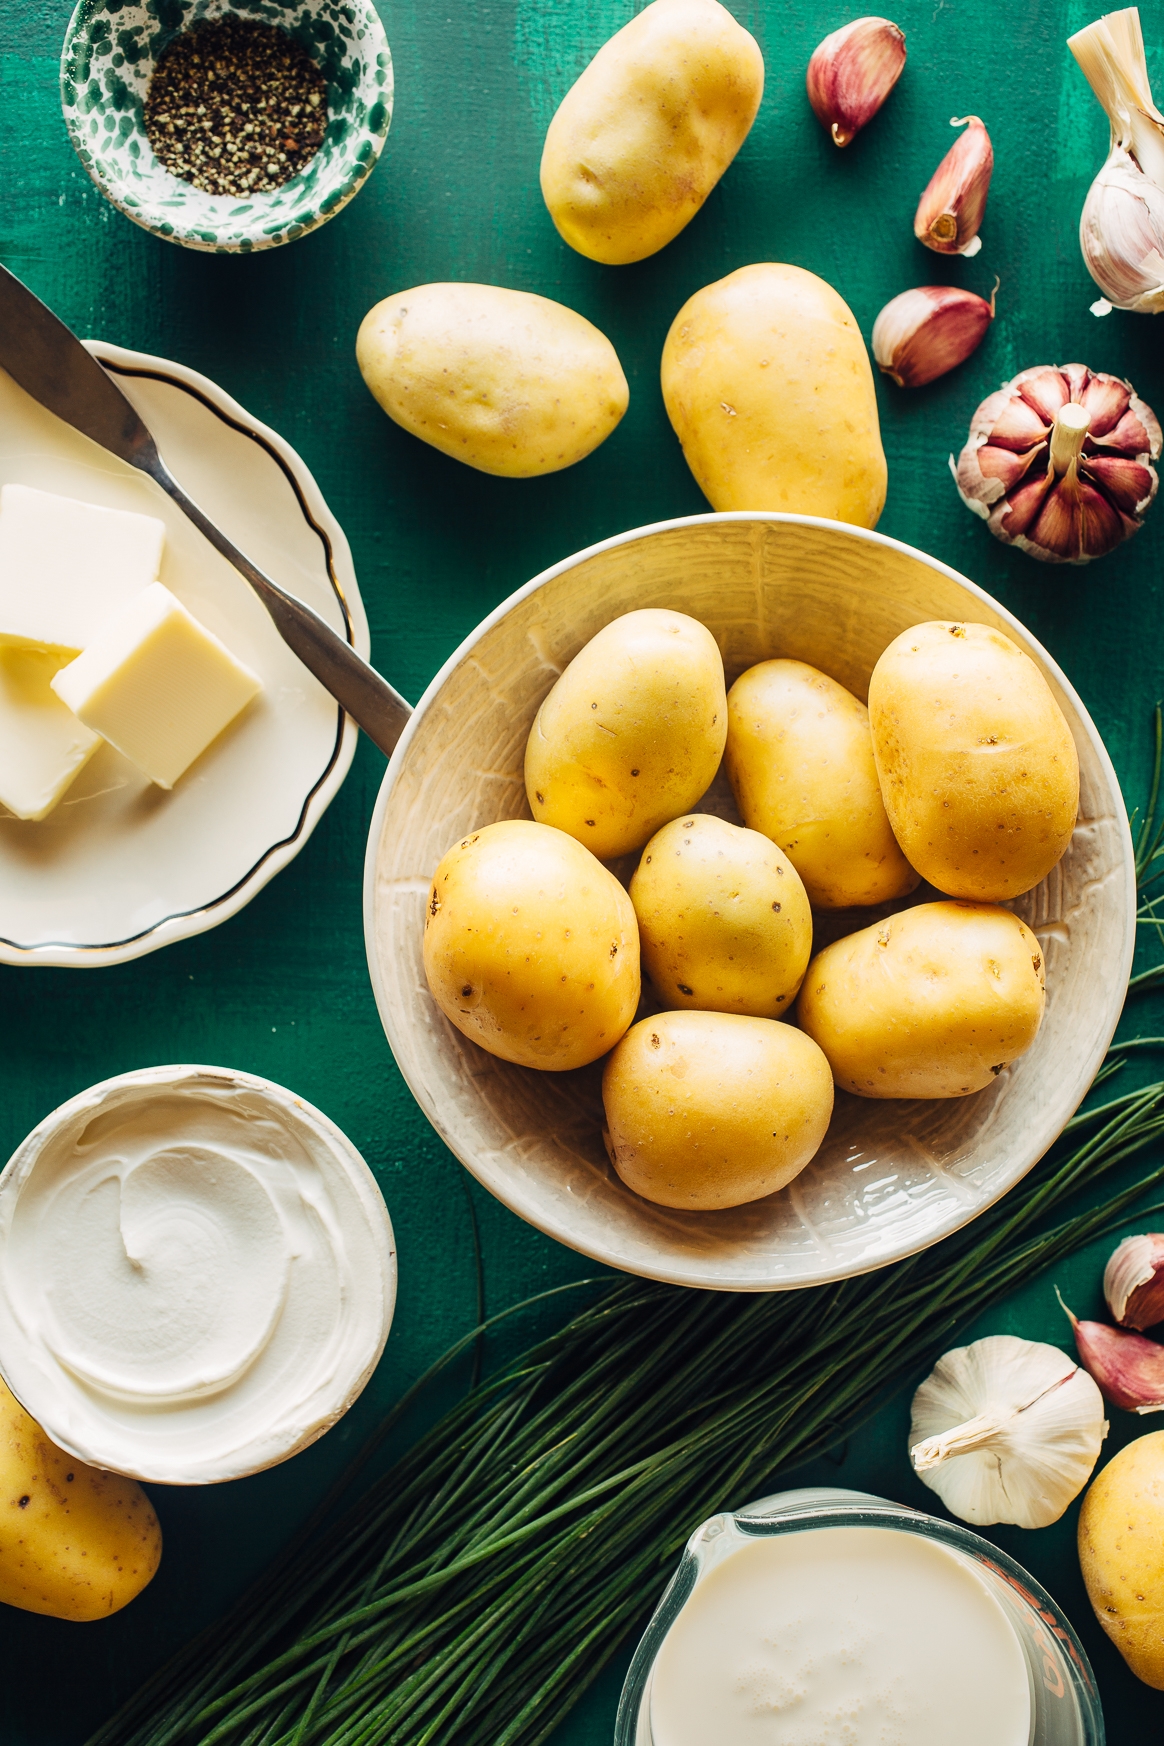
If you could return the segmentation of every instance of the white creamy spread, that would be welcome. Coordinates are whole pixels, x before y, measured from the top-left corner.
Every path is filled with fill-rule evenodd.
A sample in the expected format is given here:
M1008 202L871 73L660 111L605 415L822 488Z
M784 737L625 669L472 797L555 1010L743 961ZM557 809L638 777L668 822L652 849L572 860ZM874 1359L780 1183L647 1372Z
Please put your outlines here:
M54 1440L81 1458L124 1473L168 1483L201 1483L232 1478L279 1461L319 1437L355 1399L381 1354L391 1318L394 1278L390 1224L374 1180L356 1150L325 1117L281 1088L249 1076L202 1068L162 1068L111 1080L65 1105L29 1136L0 1179L0 1369L15 1394Z
M852 1526L803 1529L758 1539L737 1549L702 1576L666 1637L652 1668L649 1717L652 1746L940 1746L1029 1746L1032 1711L1030 1681L1021 1644L1002 1607L968 1559L904 1529Z

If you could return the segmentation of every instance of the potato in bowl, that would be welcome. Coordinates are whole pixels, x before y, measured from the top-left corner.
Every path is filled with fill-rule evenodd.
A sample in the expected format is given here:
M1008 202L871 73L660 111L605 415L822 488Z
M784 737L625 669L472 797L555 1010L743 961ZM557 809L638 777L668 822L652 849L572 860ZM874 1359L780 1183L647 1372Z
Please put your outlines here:
M931 558L877 534L812 518L734 512L690 518L624 534L557 564L498 608L448 661L423 697L386 773L369 840L365 892L366 939L373 984L389 1043L422 1109L459 1159L512 1210L574 1249L630 1272L711 1289L770 1290L820 1283L880 1266L940 1239L996 1199L1045 1152L1085 1093L1116 1026L1134 939L1134 883L1130 840L1115 773L1088 714L1048 655L1011 615L970 582ZM864 702L874 664L897 635L919 621L967 619L999 628L1038 664L1069 724L1080 765L1080 821L1064 857L1042 883L1009 905L1045 949L1046 1015L1032 1048L976 1096L938 1102L858 1099L840 1091L824 1144L791 1187L735 1208L700 1213L651 1205L626 1188L611 1167L602 1141L601 1064L550 1076L483 1055L441 1016L426 989L421 962L422 914L432 872L455 837L501 819L528 817L522 765L531 723L561 671L595 633L621 614L645 608L684 612L708 627L720 648L728 684L757 662L781 658L817 666ZM742 823L723 774L697 808ZM853 931L871 918L865 910L834 931ZM906 903L933 900L935 893L922 886ZM629 881L635 862L613 868Z

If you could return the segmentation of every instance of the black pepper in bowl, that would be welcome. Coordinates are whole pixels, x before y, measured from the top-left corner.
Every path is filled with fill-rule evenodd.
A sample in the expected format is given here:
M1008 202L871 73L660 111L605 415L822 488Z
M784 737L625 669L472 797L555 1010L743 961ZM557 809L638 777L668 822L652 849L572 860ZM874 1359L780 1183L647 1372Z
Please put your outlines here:
M289 34L277 27L229 16L199 23L176 37L159 58L147 91L143 114L146 134L159 160L169 171L204 192L236 198L273 191L301 170L320 147L327 119L326 83L319 68Z

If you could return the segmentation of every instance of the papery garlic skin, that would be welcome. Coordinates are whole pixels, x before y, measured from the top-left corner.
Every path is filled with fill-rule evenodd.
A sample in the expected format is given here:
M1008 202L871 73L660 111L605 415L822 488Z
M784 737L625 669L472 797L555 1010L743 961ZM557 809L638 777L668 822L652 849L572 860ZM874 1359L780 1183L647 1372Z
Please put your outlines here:
M901 293L883 308L873 325L872 351L879 368L901 387L922 387L965 361L981 342L996 312L993 295L990 302L975 294L952 286L923 286Z
M985 126L978 116L952 117L950 125L967 127L940 163L920 199L914 221L914 235L929 248L942 254L974 255L982 248L979 236L993 168L993 148Z
M1121 1326L1141 1331L1164 1321L1164 1234L1152 1233L1129 1237L1120 1244L1109 1259L1103 1277L1104 1295L1114 1319Z
M810 59L806 76L807 95L814 112L838 147L845 147L881 108L900 76L906 60L905 35L895 23L882 17L870 16L855 20L823 38Z
M1068 45L1109 118L1111 133L1109 157L1090 188L1081 216L1080 245L1089 272L1112 305L1134 312L1158 313L1164 310L1164 119L1152 100L1138 9L1128 8L1103 17L1068 39Z
M946 1353L914 1395L909 1442L914 1469L954 1515L973 1524L1009 1523L1031 1529L1057 1521L1090 1478L1107 1431L1102 1396L1093 1379L1058 1348L1001 1334Z
M1104 1397L1114 1405L1141 1415L1164 1411L1164 1347L1140 1333L1098 1322L1078 1321L1068 1309L1081 1362L1100 1388Z
M1154 414L1127 381L1074 364L1027 369L982 403L973 415L968 440L953 471L958 489L967 507L985 520L994 536L1046 562L1085 563L1114 549L1137 531L1158 487L1154 462L1161 453L1161 428ZM1076 422L1076 408L1087 414L1081 429Z

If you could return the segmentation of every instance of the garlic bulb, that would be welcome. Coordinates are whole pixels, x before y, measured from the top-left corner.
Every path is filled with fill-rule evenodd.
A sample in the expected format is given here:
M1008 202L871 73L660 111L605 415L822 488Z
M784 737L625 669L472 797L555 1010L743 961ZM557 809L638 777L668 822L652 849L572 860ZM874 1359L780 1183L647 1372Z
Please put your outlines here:
M947 1352L914 1396L909 1442L914 1469L956 1517L974 1524L1010 1523L1034 1529L1056 1521L1088 1481L1107 1431L1101 1394L1091 1377L1058 1348L1002 1334Z
M887 18L862 17L838 29L822 40L810 59L806 77L807 93L813 110L838 147L845 147L880 109L896 83L904 67L906 54L904 33Z
M1137 531L1158 487L1153 461L1161 455L1161 429L1156 417L1125 380L1074 364L1036 367L1023 372L977 407L954 476L965 505L986 520L993 535L1043 561L1083 563L1109 552Z
M980 230L993 168L993 148L984 124L978 116L952 117L950 125L967 128L944 157L919 200L914 223L914 235L928 247L939 253L972 256L981 249Z
M1121 1326L1142 1331L1164 1321L1164 1234L1154 1233L1129 1237L1120 1244L1109 1259L1103 1278L1104 1295L1114 1319Z
M1081 216L1080 243L1087 269L1112 305L1128 310L1155 314L1164 309L1164 118L1153 104L1138 10L1133 7L1109 14L1068 39L1068 45L1110 119L1111 135L1109 157L1090 188Z
M902 292L881 310L872 329L872 351L879 368L902 387L924 386L963 362L979 346L995 314L994 293L989 302L969 291L950 286L924 286Z

